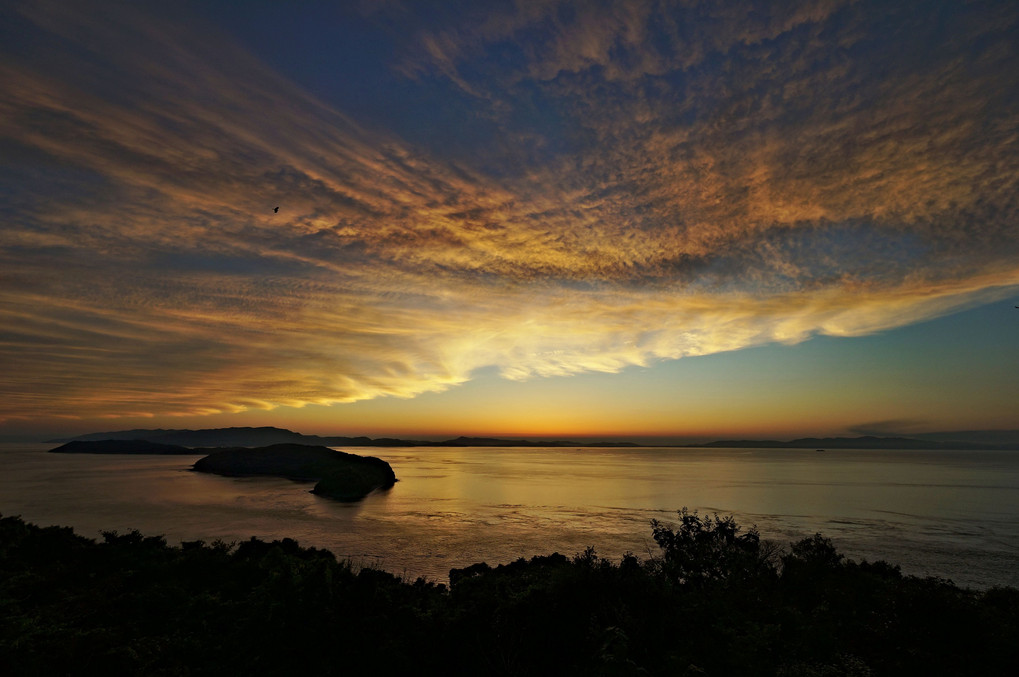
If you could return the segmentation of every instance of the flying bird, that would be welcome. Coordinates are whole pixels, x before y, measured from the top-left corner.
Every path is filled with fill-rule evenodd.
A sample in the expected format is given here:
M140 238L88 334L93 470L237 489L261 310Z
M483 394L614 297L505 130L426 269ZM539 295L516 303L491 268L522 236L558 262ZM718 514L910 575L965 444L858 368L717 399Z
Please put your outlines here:
M279 207L280 206L278 206L273 209L274 213L278 213Z

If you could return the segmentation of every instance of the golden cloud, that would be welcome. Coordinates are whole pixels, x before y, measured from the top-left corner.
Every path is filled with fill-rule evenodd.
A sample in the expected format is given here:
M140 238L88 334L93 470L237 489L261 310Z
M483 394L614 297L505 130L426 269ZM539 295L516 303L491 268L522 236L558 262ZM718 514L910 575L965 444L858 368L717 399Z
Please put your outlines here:
M497 177L462 159L444 158L357 122L309 95L227 41L127 7L117 17L35 2L20 11L42 32L86 50L89 60L53 51L46 59L8 55L1 61L0 136L24 160L24 191L1 233L0 351L11 375L2 387L5 417L186 414L352 401L382 396L410 397L464 383L476 369L493 366L512 379L602 371L825 334L852 336L894 328L1002 296L1019 283L1016 189L1019 181L1015 55L985 31L923 64L901 64L874 81L874 62L857 49L868 33L842 3L813 3L798 13L752 26L736 15L711 17L722 29L684 37L666 5L639 2L553 25L554 39L543 46L528 43L524 32L550 16L548 3L521 3L514 14L419 37L422 60L401 70L420 78L429 68L475 94L497 119L516 87L541 87L575 126L577 138L547 163ZM498 77L505 96L460 71L460 63L507 39L520 40L527 59ZM650 23L658 21L673 46L669 55L645 50ZM837 15L845 26L832 45L817 44L817 35ZM507 144L541 135L506 123ZM730 59L720 71L703 66L709 59Z

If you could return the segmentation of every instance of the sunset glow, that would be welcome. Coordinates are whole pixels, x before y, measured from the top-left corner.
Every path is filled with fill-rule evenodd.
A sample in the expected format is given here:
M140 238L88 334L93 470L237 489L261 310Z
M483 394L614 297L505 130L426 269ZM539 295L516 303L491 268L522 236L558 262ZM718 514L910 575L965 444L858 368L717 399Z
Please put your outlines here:
M340 3L341 9L244 6L242 18L230 3L110 3L14 2L0 12L0 215L0 433L266 424L329 434L691 438L1019 428L1019 79L1019 4L806 2L784 15L755 11L755 3L677 5L649 0L623 3Z

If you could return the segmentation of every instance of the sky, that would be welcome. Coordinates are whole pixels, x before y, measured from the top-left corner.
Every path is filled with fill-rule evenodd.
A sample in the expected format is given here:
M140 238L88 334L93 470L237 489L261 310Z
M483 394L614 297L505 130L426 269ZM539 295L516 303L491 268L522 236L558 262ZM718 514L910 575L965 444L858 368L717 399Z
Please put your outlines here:
M31 2L0 4L0 438L126 429L275 425L310 433L418 437L466 435L682 440L1019 428L1019 135L1019 4L1011 2L820 0L801 3L517 0L502 2Z

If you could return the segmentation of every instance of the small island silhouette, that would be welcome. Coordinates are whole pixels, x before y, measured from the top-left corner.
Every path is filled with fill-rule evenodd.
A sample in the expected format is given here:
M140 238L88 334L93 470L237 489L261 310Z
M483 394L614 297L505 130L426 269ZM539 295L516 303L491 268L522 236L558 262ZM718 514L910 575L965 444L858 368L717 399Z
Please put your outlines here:
M391 466L382 459L340 452L324 446L289 444L279 444L258 448L241 447L204 450L212 452L195 462L192 470L230 476L274 476L299 481L316 481L311 493L343 501L358 501L376 489L389 489L395 484L396 478Z

